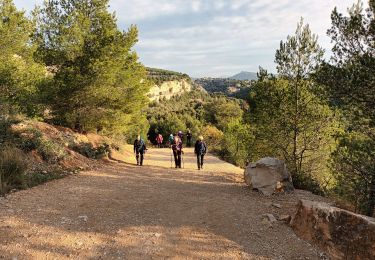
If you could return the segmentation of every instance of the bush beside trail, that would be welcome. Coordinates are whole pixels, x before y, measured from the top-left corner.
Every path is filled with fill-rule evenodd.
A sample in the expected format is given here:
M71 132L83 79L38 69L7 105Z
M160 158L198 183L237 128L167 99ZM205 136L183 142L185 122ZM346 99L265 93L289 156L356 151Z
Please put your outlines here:
M94 134L83 135L66 128L32 120L14 119L2 119L0 123L0 194L4 195L13 190L29 188L51 180L61 178L70 174L78 173L80 170L89 169L96 166L95 159L103 159L107 157L111 149L119 150L121 140L113 140L109 138Z

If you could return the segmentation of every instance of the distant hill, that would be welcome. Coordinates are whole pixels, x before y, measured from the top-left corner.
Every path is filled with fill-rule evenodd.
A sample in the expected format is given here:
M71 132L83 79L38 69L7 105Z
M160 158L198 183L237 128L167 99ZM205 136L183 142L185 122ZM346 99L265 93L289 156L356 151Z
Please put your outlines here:
M202 78L194 80L195 85L202 87L206 91L211 94L217 94L221 93L227 96L241 99L245 99L248 95L252 82L252 81L243 80L239 80L228 78Z
M257 80L257 73L251 72L250 72L243 71L231 77L230 78L230 79L241 80Z

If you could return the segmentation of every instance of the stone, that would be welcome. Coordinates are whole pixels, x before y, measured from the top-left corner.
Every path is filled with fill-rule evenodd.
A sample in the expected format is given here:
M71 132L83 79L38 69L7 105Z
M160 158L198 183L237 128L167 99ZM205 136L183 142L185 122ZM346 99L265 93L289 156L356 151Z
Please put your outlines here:
M88 220L88 216L84 215L80 215L82 216L78 216L78 219L83 220L81 221L87 222Z
M291 216L289 215L282 215L279 217L279 221L284 221L282 222L290 223L291 219Z
M281 204L275 203L270 204L274 207L279 208L279 209L282 208Z
M255 163L250 163L247 167L244 173L244 179L246 184L252 188L257 190L265 195L270 195L274 194L287 192L287 193L295 191L294 189L291 176L284 162L275 158L267 157L261 159Z
M262 217L267 220L271 223L277 222L277 220L274 215L270 214L263 214Z
M296 234L301 238L319 246L323 250L333 259L375 259L375 219L354 213L338 208L326 203L301 200L298 204L296 213L291 220L291 226Z

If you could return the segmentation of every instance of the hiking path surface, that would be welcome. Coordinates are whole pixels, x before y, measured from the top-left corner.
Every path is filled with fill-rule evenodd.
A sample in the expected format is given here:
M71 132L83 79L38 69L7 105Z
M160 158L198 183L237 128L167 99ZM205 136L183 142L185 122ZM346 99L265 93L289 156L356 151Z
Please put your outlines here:
M297 238L292 229L282 222L270 224L262 218L262 214L292 214L298 199L313 195L299 191L295 194L267 197L249 189L243 182L243 170L219 159L207 154L204 170L198 171L194 154L192 149L185 149L184 160L184 169L171 169L171 151L167 149L150 149L146 154L144 167L134 166L135 159L130 156L128 162L106 162L95 169L43 184L34 188L13 193L6 198L0 198L0 259L193 259L321 259L324 255L309 244ZM281 208L273 206L276 202Z

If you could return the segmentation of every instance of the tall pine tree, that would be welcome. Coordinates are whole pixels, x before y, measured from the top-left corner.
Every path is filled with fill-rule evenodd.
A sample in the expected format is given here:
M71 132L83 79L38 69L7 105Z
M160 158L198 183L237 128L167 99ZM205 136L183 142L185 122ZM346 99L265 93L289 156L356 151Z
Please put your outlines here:
M26 17L23 11L17 10L12 0L1 0L0 3L0 84L0 114L4 116L19 113L19 112L33 115L38 112L38 107L36 97L38 86L46 77L46 72L45 67L33 61L33 55L36 47L30 43L32 34L34 30L34 23Z
M374 212L375 202L375 0L370 0L368 8L364 10L362 2L355 5L349 10L349 15L345 16L335 9L331 15L332 27L327 31L334 44L332 62L324 64L317 75L318 81L325 87L326 93L331 100L332 105L339 108L343 111L343 118L347 123L346 132L338 137L339 145L333 156L333 166L338 182L337 189L340 195L356 204L358 212L372 216Z
M136 26L132 26L125 32L118 29L115 16L108 11L108 0L50 0L45 2L43 7L36 11L39 28L34 40L39 44L37 55L54 73L54 79L45 90L46 103L50 105L53 117L55 122L71 127L79 131L88 131L99 130L110 134L127 132L133 126L145 121L140 111L147 103L146 93L149 87L146 71L143 65L139 63L137 55L132 49L137 41L138 33Z
M250 117L251 122L255 128L256 137L255 142L258 149L257 157L273 155L284 159L293 177L294 184L299 188L318 191L327 184L329 178L328 161L333 140L332 136L336 128L334 114L324 100L314 94L314 89L318 87L310 77L321 62L323 54L322 48L318 45L317 38L310 30L308 25L304 26L302 19L297 28L295 35L288 37L286 42L281 41L280 48L276 53L276 60L279 77L268 76L265 71L261 70L259 82L255 84L250 102L252 106Z

